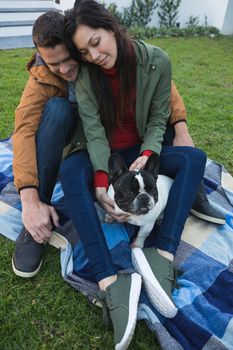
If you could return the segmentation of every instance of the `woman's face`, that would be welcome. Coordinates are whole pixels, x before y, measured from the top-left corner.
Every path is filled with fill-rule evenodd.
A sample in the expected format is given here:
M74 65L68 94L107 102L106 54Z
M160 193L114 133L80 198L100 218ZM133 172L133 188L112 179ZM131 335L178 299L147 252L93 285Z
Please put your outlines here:
M77 29L72 39L74 43L82 55L84 60L99 65L105 69L109 69L113 68L116 62L117 56L117 46L115 37L113 32L101 28L95 29L85 25L80 25Z

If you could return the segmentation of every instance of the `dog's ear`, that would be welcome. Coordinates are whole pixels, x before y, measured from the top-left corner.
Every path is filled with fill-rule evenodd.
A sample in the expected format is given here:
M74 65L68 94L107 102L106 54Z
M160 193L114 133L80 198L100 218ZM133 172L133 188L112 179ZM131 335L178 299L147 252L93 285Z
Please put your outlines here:
M121 157L121 156L115 153L114 153L110 156L108 164L109 170L109 183L114 183L119 176L124 172L128 170L128 169L124 161Z
M156 179L158 177L159 169L159 156L157 154L153 153L154 154L151 154L146 163L144 169L145 170L149 171Z

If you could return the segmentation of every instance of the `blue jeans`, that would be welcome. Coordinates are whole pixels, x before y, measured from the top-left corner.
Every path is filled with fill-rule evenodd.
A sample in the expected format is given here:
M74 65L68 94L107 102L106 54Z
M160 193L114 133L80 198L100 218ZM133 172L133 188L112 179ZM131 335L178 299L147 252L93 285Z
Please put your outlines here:
M71 218L79 234L92 269L93 273L96 277L97 282L104 278L117 273L110 256L96 211L93 200L93 169L87 151L84 150L72 155L62 163L60 170L60 177L70 218ZM182 147L164 146L161 153L160 162L160 173L168 176L174 179L173 183L159 233L156 238L156 247L175 254L182 232L186 220L188 216L199 185L204 173L206 158L205 154L199 149L190 147ZM118 151L129 166L139 155L140 149L140 144L125 150Z
M69 143L77 124L76 111L65 98L57 97L53 97L48 101L43 110L40 124L37 132L36 139L37 161L39 185L39 196L41 201L51 206L51 199L53 191L57 178L62 157L64 147Z

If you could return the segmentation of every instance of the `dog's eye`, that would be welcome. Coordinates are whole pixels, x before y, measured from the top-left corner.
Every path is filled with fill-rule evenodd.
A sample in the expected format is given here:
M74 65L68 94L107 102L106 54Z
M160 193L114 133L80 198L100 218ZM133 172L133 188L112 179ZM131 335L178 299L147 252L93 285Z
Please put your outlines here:
M128 197L129 196L131 195L131 191L125 191L125 193Z
M151 189L147 189L147 192L152 195L156 194L157 193L157 189L155 188L149 188Z

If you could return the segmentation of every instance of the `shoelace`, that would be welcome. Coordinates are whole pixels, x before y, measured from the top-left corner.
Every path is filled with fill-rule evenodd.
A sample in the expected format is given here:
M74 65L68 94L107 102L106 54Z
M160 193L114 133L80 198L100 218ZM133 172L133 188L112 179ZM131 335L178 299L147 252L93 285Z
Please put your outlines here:
M205 190L203 186L200 186L197 192L196 197L194 203L194 205L203 205L205 203L209 205L209 203Z
M103 311L102 317L102 321L104 326L107 327L109 326L109 312L106 304L105 297L105 292L100 290L98 293L92 294L91 292L90 296L92 296L94 301L93 304L96 305L98 301L100 303Z
M24 240L23 238L24 242L29 242L33 240L32 236L31 235L31 234L26 231L24 233Z
M174 268L173 267L174 278L172 282L172 290L178 288L179 288L179 284L177 280L184 272L182 269Z
M18 243L22 243L21 244L30 242L32 239L32 237L28 231L24 228L23 232L20 233L19 237L18 237L16 242Z

